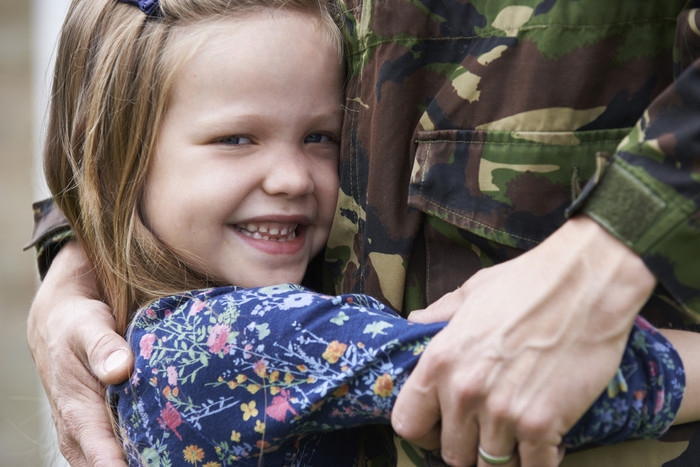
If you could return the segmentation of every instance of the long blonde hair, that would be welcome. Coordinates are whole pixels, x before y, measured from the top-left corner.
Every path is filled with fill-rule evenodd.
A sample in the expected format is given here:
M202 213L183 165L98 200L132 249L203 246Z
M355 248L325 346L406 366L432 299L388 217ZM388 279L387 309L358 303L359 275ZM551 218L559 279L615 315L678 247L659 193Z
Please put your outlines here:
M106 301L113 309L119 332L125 333L131 312L136 308L156 298L188 290L219 285L177 258L145 225L139 207L160 122L167 108L169 93L177 70L196 50L183 51L177 47L184 28L196 36L198 28L224 16L265 10L297 12L310 15L325 30L340 52L340 35L336 24L338 17L327 0L160 0L160 16L147 16L136 7L114 0L73 0L63 27L57 53L44 157L45 174L56 203L68 220L92 264L98 286Z

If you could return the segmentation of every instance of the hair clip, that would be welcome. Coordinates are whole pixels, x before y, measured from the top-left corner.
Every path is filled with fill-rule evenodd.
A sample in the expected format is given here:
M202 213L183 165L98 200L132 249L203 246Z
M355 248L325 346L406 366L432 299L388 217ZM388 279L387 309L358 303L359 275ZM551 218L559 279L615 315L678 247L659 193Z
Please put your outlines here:
M152 17L160 17L161 13L158 7L159 5L159 0L119 0L120 2L136 6L138 6L141 11Z

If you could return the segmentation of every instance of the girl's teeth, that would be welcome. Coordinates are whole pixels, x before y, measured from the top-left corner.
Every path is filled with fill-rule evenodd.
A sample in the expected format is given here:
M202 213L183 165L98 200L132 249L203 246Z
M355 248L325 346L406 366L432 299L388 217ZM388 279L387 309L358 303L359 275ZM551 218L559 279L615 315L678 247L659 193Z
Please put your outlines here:
M296 236L295 232L296 226L290 227L279 227L273 226L269 227L262 225L251 223L239 226L236 228L242 233L247 236L255 239L271 241L286 242L293 240Z

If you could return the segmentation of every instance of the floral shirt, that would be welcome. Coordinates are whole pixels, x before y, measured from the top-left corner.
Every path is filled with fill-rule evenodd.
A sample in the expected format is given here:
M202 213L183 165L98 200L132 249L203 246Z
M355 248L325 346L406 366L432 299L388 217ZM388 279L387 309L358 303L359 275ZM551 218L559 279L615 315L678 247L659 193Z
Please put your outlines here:
M388 425L394 400L431 337L441 330L446 323L425 324L409 323L374 299L363 295L326 296L293 284L253 289L227 287L197 291L161 299L138 311L127 335L136 355L135 369L129 382L108 389L130 465L201 465L209 467L231 465L356 465L384 450L385 466L396 462L392 447L383 446L371 435L372 425ZM569 446L662 434L673 421L683 394L684 375L678 354L662 336L640 319L634 329L616 379L565 438Z

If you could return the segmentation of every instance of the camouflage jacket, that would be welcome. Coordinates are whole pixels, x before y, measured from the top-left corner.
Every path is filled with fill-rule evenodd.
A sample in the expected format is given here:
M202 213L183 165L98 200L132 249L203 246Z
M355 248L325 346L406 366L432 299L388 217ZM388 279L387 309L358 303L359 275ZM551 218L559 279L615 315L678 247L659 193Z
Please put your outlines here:
M421 308L454 289L480 269L513 258L538 244L566 221L568 214L584 211L639 254L661 283L642 313L660 327L687 327L700 317L700 60L700 1L646 0L617 2L606 0L345 0L349 75L346 93L347 114L342 137L340 202L326 255L328 274L336 293L368 293L404 312ZM700 450L696 442L689 446L686 442L638 444L624 451L623 465L660 465L671 459L693 458ZM423 465L423 453L399 441L401 465ZM608 457L609 450L568 456L565 465L585 465Z
M659 326L677 325L700 318L700 61L693 61L700 50L700 10L700 1L673 0L614 2L603 0L491 0L469 1L437 0L347 0L349 78L341 160L341 198L326 257L337 292L366 292L405 312L422 307L457 287L479 269L509 259L537 245L566 221L567 209L583 210L641 255L662 285L646 313Z

